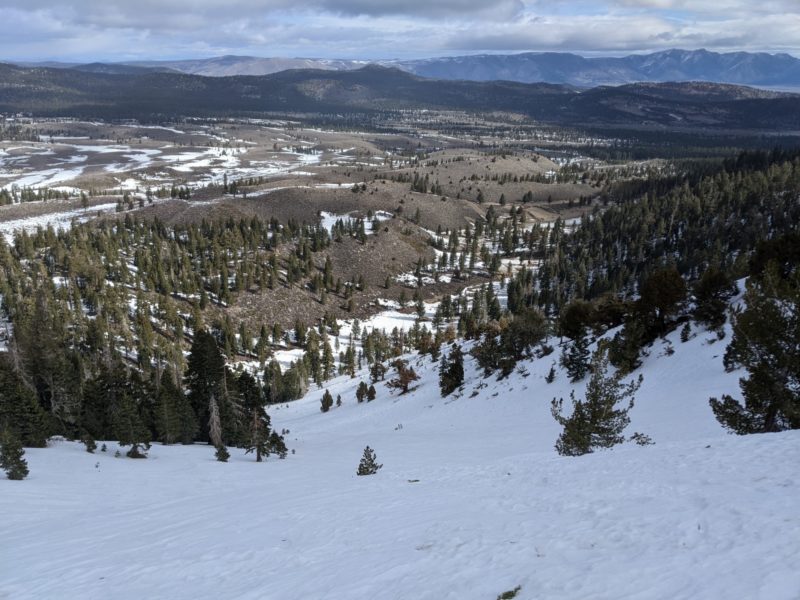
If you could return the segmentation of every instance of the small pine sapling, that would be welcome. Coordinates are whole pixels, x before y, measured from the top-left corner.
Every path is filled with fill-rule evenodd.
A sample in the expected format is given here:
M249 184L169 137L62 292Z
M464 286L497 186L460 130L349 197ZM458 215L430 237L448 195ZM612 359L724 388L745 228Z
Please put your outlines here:
M230 457L229 451L227 449L225 445L220 445L216 447L215 456L217 461L222 462L227 462Z
M367 445L364 450L363 455L358 467L357 474L358 476L371 475L376 473L383 465L377 463L375 452Z
M81 442L85 445L86 452L93 454L97 448L97 444L93 438L88 432L81 438Z

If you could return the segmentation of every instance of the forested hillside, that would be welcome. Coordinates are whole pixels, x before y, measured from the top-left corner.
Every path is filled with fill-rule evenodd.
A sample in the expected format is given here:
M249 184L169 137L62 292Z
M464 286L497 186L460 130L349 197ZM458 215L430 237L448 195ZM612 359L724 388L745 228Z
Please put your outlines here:
M133 457L152 441L252 446L259 438L263 452L285 453L279 435L272 435L264 406L301 397L310 386L370 365L375 383L394 365L404 390L414 379L395 359L412 350L438 357L441 343L459 336L481 341L471 350L484 374L508 375L520 360L552 353L551 335L565 336L573 341L562 359L579 380L590 367L586 348L594 337L624 324L608 345L609 359L625 373L638 368L643 346L690 321L717 331L727 320L727 301L736 293L735 280L750 276L746 312L736 317L730 362L754 368L753 387L766 377L781 389L782 407L765 421L758 421L758 407L750 409L750 425L732 424L735 400L727 399L714 408L733 429L778 429L796 425L797 344L795 339L798 290L798 224L800 220L800 158L780 153L741 156L707 175L695 174L650 183L586 217L574 228L557 221L552 227L526 223L513 206L505 214L491 205L484 220L464 230L439 230L430 241L439 257L431 263L418 262L414 276L417 285L440 276L467 278L483 273L472 293L445 297L428 307L415 291L417 321L409 331L353 328L340 349L340 321L328 314L318 322L287 324L245 321L228 307L238 297L286 287L347 308L366 283L338 279L324 253L333 240L329 231L318 226L261 222L257 219L170 226L126 216L58 232L18 233L12 247L0 241L0 291L6 328L6 350L0 360L5 383L2 421L28 445L43 445L48 435L125 440ZM749 350L745 330L758 330L762 319L769 319L769 329L786 332L769 352L786 354L786 370L777 373ZM333 228L334 239L366 240L363 220ZM502 268L507 261L534 260L539 270ZM273 353L289 348L297 359L282 366Z

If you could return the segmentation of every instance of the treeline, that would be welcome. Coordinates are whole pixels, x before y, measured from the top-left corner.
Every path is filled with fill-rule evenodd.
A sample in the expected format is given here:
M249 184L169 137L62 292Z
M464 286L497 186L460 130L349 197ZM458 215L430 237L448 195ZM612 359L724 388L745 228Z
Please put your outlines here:
M255 453L257 462L272 453L284 459L288 452L281 434L273 430L264 406L281 398L281 380L266 379L264 385L247 372L234 373L228 368L213 336L202 329L195 334L184 375L160 364L148 372L128 367L119 356L109 358L89 372L75 369L49 373L33 372L17 363L25 358L14 351L0 357L0 381L3 385L0 421L5 436L13 436L26 446L44 447L48 437L56 433L83 440L89 452L96 450L95 440L118 440L121 446L130 446L127 455L132 458L144 458L153 440L164 444L206 442L213 444L221 454L226 446L236 446ZM43 399L38 385L42 376L49 380L50 391L70 389L72 394L53 394Z

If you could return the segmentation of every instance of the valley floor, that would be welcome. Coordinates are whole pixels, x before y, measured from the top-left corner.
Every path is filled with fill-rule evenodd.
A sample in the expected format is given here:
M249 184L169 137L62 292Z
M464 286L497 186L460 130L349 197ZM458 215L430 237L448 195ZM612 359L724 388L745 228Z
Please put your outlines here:
M153 446L146 461L114 457L115 446L91 456L77 442L53 441L50 448L26 452L32 475L23 482L0 480L0 597L17 600L50 598L299 599L493 599L519 585L521 599L700 598L797 599L800 595L800 518L797 511L800 432L740 437L725 434L708 409L708 396L736 392L739 374L726 374L720 361L725 342L708 343L711 334L700 334L684 345L671 335L676 353L664 354L659 342L641 369L646 379L638 395L629 434L639 430L654 438L654 446L627 445L579 458L558 457L552 447L559 430L549 413L550 398L570 391L563 372L550 386L542 380L556 355L530 362L503 382L472 376L461 394L443 400L438 393L435 365L426 357L419 366L420 387L407 396L394 397L380 384L375 402L356 405L353 389L359 380L337 379L328 389L343 396L343 406L321 414L317 389L298 402L269 410L277 429L288 428L287 443L297 453L260 464L234 448L229 464L216 463L210 446ZM372 477L354 475L365 444L374 448L385 467Z

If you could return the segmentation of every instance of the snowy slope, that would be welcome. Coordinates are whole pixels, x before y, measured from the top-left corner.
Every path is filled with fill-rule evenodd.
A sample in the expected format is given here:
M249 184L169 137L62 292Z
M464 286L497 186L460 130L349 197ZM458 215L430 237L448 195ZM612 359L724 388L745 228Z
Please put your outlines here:
M736 392L738 374L725 374L721 360L726 341L707 344L713 334L702 333L685 344L670 336L675 353L667 357L660 341L647 357L630 430L646 432L657 444L647 447L631 445L579 458L558 457L552 447L559 430L549 413L550 398L570 392L562 372L550 386L543 379L556 355L524 364L527 375L516 372L502 383L472 375L459 397L439 398L435 367L427 357L419 367L421 385L409 395L395 398L380 384L375 402L355 404L355 380L340 378L328 386L345 404L323 415L319 410L320 389L293 404L271 409L274 426L291 429L286 442L297 454L260 464L236 450L229 465L215 462L209 446L153 447L147 461L113 458L113 452L90 455L75 443L55 442L53 448L27 451L32 474L25 482L0 481L0 598L32 598L489 599L520 584L519 598L737 598L792 599L800 598L798 488L796 479L800 445L799 432L743 437L725 435L708 408L708 396ZM354 476L363 449L369 443L385 467L371 478Z

